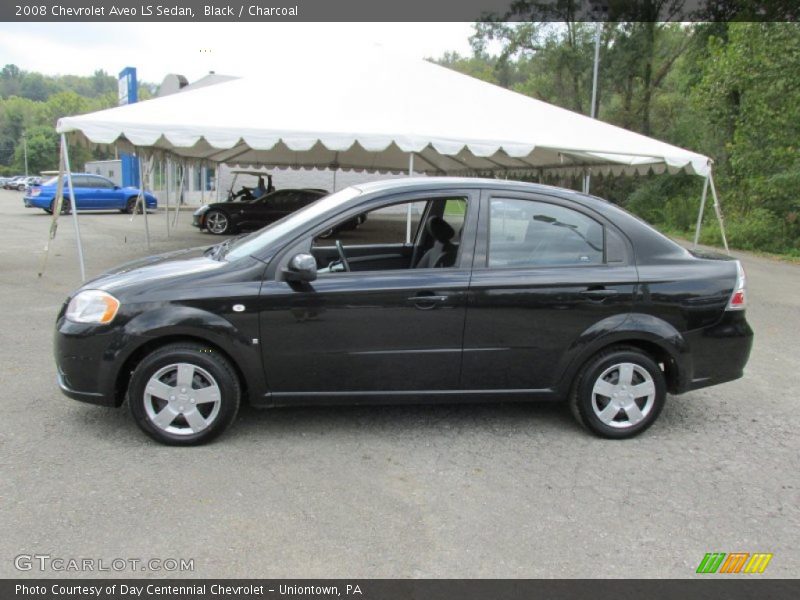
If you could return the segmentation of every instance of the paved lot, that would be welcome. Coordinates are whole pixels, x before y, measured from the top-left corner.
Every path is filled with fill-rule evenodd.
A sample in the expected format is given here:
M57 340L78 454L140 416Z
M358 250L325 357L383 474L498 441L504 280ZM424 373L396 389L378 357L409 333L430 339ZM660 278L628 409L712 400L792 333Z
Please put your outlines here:
M193 449L166 448L152 442L137 430L127 411L88 406L63 398L56 388L51 343L53 321L60 304L79 279L71 223L63 220L45 276L36 275L50 220L43 212L22 209L19 193L0 191L0 381L0 532L0 577L17 577L12 558L20 553L92 558L194 558L196 577L690 577L706 551L775 553L764 576L796 577L800 570L800 352L800 267L743 254L750 284L750 320L757 334L754 351L744 380L670 399L658 423L645 436L622 443L597 439L578 429L565 409L549 405L514 405L244 410L235 426L215 444ZM82 217L89 275L145 253L141 218L109 213ZM188 213L182 213L179 231L166 239L163 214L151 215L152 253L211 242L211 236L190 230Z

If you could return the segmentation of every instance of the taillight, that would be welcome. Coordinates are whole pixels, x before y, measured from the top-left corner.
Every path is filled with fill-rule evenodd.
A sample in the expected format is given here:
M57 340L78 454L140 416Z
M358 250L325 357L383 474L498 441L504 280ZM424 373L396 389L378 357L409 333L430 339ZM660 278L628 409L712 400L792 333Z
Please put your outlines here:
M41 191L41 188L36 187L31 189L31 196L35 197L36 196L40 195Z
M746 275L740 261L736 260L737 270L737 278L735 286L727 307L727 310L742 310L746 308Z

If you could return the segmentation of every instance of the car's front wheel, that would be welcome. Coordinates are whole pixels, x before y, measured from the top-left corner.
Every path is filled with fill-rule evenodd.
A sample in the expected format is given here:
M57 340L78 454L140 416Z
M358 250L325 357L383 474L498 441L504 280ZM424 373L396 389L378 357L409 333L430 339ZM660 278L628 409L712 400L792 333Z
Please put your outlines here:
M136 197L132 197L127 200L125 212L128 214L142 214L143 210L142 204L137 206L137 202L138 198Z
M666 395L666 386L663 372L657 363L646 353L636 348L619 346L611 348L596 355L584 365L575 382L570 398L570 407L577 421L594 433L602 437L620 439L632 437L644 431L654 423L663 407Z
M231 233L233 228L227 215L220 211L212 210L207 213L205 220L205 226L208 231L213 234L220 235Z
M240 405L241 387L235 371L228 360L213 348L193 343L167 345L153 352L141 361L132 375L128 391L128 399L131 412L138 426L146 433L159 442L170 445L195 445L207 442L222 433L234 421Z

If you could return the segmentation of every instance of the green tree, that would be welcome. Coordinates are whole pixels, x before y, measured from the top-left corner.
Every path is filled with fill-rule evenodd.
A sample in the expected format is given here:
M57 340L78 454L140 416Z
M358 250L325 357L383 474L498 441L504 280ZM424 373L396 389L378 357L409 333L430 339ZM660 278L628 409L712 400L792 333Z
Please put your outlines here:
M720 186L733 203L737 215L743 218L754 218L749 213L760 210L758 221L774 229L767 237L778 237L783 245L800 248L800 228L798 222L800 199L797 192L800 181L800 74L797 67L800 63L800 26L796 23L733 23L728 26L727 38L710 37L708 42L711 59L705 66L702 78L694 93L694 98L713 126L724 132L724 161Z
M34 174L46 170L56 169L58 165L58 136L52 127L42 126L36 126L26 131L27 145L28 172ZM24 147L22 143L18 144L14 153L14 164L21 173L24 169Z

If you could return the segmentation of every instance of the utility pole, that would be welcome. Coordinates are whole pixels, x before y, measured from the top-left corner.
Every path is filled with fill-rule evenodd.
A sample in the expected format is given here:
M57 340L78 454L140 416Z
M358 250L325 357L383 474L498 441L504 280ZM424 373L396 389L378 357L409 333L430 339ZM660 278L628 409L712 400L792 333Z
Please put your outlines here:
M24 159L25 176L27 177L29 173L28 174L28 169L27 146L27 137L26 132L23 131L22 136L23 145Z
M602 23L598 20L595 24L595 42L594 57L593 76L592 93L590 115L592 119L596 118L597 100L598 70L599 72L599 54ZM584 193L589 193L590 189L591 174L587 173L584 178Z

